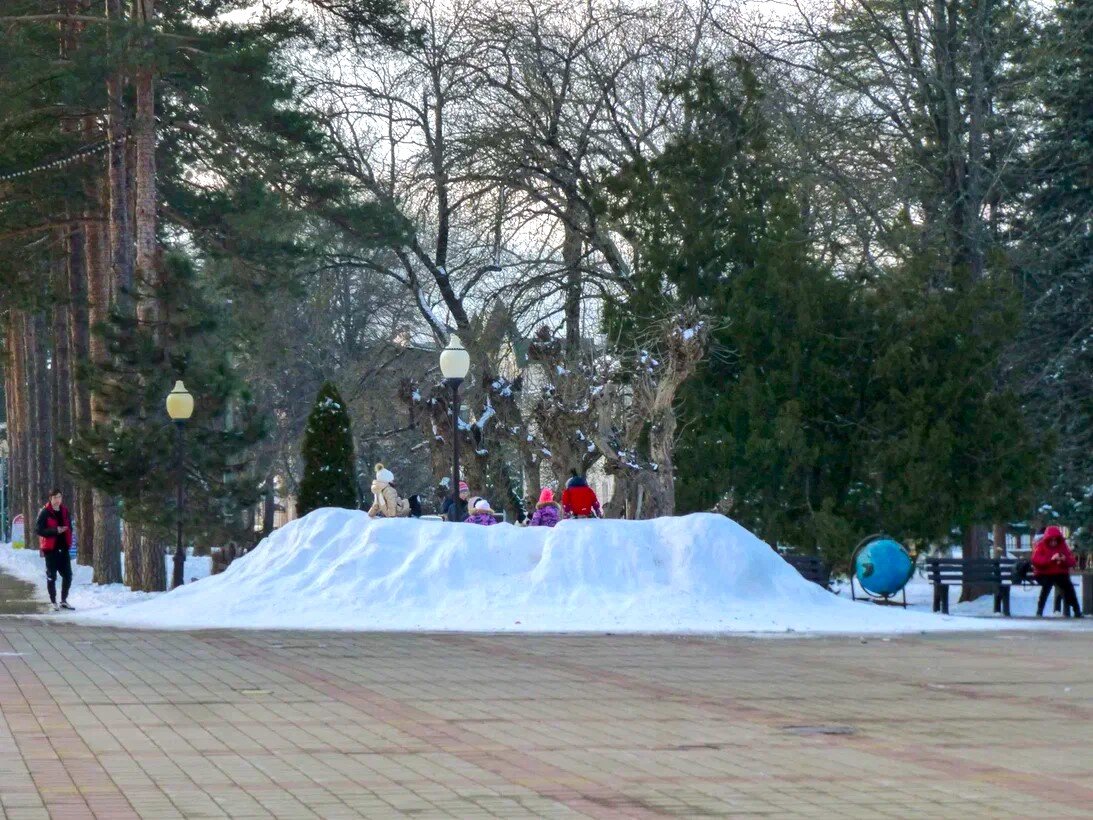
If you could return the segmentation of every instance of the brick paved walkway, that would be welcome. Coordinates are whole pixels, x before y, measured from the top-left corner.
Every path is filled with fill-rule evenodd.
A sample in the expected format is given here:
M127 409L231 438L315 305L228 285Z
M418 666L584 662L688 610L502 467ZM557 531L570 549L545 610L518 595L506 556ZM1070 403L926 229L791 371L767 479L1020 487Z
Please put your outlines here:
M557 637L225 632L184 633L128 632L0 617L0 804L6 817L205 817L564 816L1059 817L1093 815L1093 633L928 637L881 639L699 639L660 637Z

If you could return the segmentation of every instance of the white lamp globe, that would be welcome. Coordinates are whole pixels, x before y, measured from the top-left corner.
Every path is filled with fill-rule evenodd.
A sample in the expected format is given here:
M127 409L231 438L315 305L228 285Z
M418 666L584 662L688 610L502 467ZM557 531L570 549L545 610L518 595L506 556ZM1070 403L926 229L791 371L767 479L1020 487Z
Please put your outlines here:
M446 379L455 379L462 380L467 376L470 366L470 357L458 336L452 333L446 348L440 353L440 368L443 375Z
M178 379L166 400L166 407L169 417L175 421L184 421L189 419L193 413L194 405L194 398L186 389L182 381Z

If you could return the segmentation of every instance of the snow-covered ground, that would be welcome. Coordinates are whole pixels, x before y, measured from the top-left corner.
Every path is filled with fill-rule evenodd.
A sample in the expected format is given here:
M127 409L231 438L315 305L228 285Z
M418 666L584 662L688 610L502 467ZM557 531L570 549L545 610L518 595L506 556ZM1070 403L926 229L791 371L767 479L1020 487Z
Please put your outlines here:
M993 612L993 596L986 595L969 602L959 603L961 591L960 586L951 586L949 596L950 614L961 616L1001 618ZM906 597L909 611L932 613L933 586L916 572L906 587ZM1041 588L1037 585L1011 587L1011 618L1035 618L1037 601ZM845 577L832 581L832 588L839 596L849 600L851 596L849 582ZM1054 592L1045 607L1045 617L1049 619L1059 617L1053 612ZM1080 575L1073 575L1072 579L1080 601L1082 580ZM1084 622L1093 630L1092 619ZM894 600L902 601L901 596L897 595ZM859 587L858 592L859 599L863 594Z
M106 596L73 600L79 608L71 620L153 628L257 628L543 632L635 632L884 633L1059 626L1061 622L939 616L926 611L911 611L852 602L809 583L759 539L726 517L704 514L650 521L565 521L554 529L524 529L505 524L492 527L413 520L371 520L362 512L324 509L288 524L224 572L168 593L141 596L122 590L108 606ZM196 567L188 561L188 578Z
M80 612L129 604L155 597L161 593L132 592L123 584L98 585L92 584L92 567L78 565L72 561L73 579L68 601ZM10 544L0 544L0 570L36 586L37 596L43 601L49 601L46 586L44 560L36 549L13 549ZM211 558L188 556L185 565L185 578L187 582L208 577L211 570ZM171 576L173 558L169 555L166 559L168 580ZM71 613L61 613L67 617L72 617ZM57 582L59 592L60 582L59 578Z
M988 616L995 617L993 611L993 596L983 596L971 602L959 603L960 587L951 587L949 598L951 614L966 616ZM1012 586L1010 596L1011 617L1034 617L1040 586ZM908 584L906 590L909 610L932 612L933 589L929 582L917 575ZM1054 599L1053 595L1048 600L1045 612L1047 617L1053 617L1053 603ZM1081 591L1081 578L1075 574L1072 579L1080 599Z

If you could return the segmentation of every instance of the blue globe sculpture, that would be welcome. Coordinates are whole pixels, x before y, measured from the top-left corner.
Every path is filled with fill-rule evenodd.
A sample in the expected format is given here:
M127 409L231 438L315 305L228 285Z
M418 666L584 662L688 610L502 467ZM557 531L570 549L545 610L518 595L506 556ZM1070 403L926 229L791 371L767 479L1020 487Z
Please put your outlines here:
M874 595L887 597L900 592L912 576L914 568L913 561L901 545L890 539L879 539L868 543L857 552L854 561L854 570L856 578L863 588Z

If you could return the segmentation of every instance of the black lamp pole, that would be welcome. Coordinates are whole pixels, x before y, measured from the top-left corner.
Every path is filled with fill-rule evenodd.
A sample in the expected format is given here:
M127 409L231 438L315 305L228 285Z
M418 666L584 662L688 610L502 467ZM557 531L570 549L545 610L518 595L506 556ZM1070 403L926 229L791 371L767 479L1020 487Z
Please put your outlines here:
M172 590L184 584L184 567L185 555L183 545L184 484L183 455L183 439L184 421L179 420L174 422L177 430L176 445L176 474L177 478L176 495L176 528L177 538L173 566Z
M464 520L459 508L460 499L459 494L459 406L459 387L463 379L459 378L447 378L447 382L451 388L452 392L453 446L452 473L452 513L451 520L456 522Z

